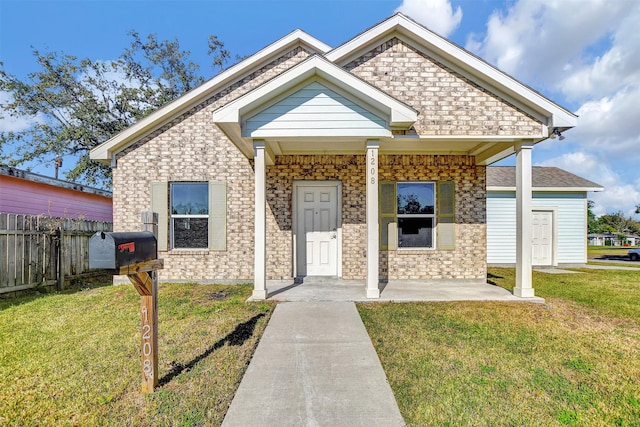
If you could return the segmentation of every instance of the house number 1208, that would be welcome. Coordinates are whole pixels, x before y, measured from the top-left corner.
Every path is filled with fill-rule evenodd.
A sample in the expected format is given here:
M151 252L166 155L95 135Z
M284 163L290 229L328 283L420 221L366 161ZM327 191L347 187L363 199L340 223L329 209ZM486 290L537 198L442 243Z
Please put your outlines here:
M143 320L142 331L142 345L143 371L148 378L153 378L153 366L152 362L150 358L152 354L152 346L151 325L149 325L148 311L146 307L141 308Z
M370 179L371 184L376 184L376 169L375 167L376 163L376 159L373 153L371 153L371 156L369 160L371 167L369 171Z

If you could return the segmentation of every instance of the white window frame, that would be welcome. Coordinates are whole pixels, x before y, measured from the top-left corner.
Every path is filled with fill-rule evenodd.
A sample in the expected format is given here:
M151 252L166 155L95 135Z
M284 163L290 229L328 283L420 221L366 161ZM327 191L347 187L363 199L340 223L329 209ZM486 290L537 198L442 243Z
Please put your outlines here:
M209 234L207 231L207 244L203 247L195 247L191 248L185 247L175 248L175 219L203 218L207 219L207 230L210 225L209 220L210 213L205 215L201 214L173 214L172 210L173 204L173 195L174 191L173 188L174 184L180 185L181 184L207 184L207 194L209 194L209 189L210 183L207 181L176 181L170 182L169 189L169 204L170 226L170 249L178 251L183 250L208 250L210 242L209 241ZM208 211L210 210L209 205L209 201L207 201Z
M437 183L433 181L395 181L396 195L396 210L395 214L396 218L397 226L396 236L397 240L397 250L435 250L437 247L436 236L437 220L436 222L437 202ZM433 214L398 214L398 204L397 200L398 188L399 184L429 184L432 186L434 198ZM428 247L427 246L411 247L401 246L400 241L400 232L401 228L399 224L399 219L412 219L415 218L432 218L432 224L431 231L432 229L431 238L432 246Z

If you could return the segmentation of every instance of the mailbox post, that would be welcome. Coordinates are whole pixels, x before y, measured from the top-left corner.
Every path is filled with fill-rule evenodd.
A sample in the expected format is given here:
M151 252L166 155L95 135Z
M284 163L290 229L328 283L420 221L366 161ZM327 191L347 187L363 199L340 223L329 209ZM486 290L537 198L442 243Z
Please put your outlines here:
M158 382L157 294L158 290L157 270L163 269L163 260L157 258L157 225L158 213L144 212L142 216L144 232L131 232L111 233L99 232L91 237L89 245L89 267L107 269L118 275L127 275L140 296L141 331L142 393L152 393Z
M142 393L152 393L158 384L158 325L157 306L158 286L157 269L153 269L150 273L146 273L151 280L151 294L140 294L141 298L140 302L141 318L141 352L142 374ZM158 231L158 214L153 212L143 212L142 215L143 231L151 232L157 239ZM129 275L130 281L136 286L134 279ZM145 285L145 290L148 289Z

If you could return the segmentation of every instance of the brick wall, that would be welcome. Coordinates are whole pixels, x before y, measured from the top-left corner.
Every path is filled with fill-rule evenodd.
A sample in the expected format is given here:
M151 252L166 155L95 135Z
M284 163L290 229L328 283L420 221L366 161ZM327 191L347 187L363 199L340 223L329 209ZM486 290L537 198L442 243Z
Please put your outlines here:
M455 200L456 214L456 241L455 250L409 250L381 251L380 256L380 275L382 279L486 279L486 168L475 164L474 158L470 156L457 156L381 155L379 163L379 181L454 181L456 190Z
M397 38L393 38L346 65L345 68L392 96L406 103L419 111L418 120L415 125L415 133L426 135L539 135L541 131L541 123L449 68L426 56Z
M401 250L380 252L381 279L482 279L486 278L485 166L476 166L472 156L381 155L379 175L381 181L456 181L456 249L444 251L436 250ZM275 166L267 167L267 197L269 214L267 220L267 274L269 278L289 278L293 270L292 259L292 189L294 180L338 180L342 182L342 270L344 279L364 279L366 275L366 207L365 156L347 155L331 156L315 155L278 157Z
M293 249L292 242L292 200L293 180L330 180L342 182L342 223L343 279L364 278L365 272L365 261L364 252L366 245L365 209L366 204L364 156L350 155L325 156L319 155L301 155L299 156L278 156L275 165L267 168L267 191L268 211L273 214L267 217L267 275L271 278L280 278L291 277L293 269L292 258Z
M117 168L113 170L114 231L134 231L140 229L140 214L150 208L150 183L154 181L200 181L219 180L227 182L227 251L175 251L160 253L160 257L165 259L165 268L159 273L162 280L172 279L218 281L253 281L253 250L254 210L253 169L250 161L245 158L211 120L213 111L281 73L310 55L304 50L297 48L277 60L254 72L192 109L181 115L117 155Z
M165 261L165 269L160 272L161 280L251 281L253 277L253 166L210 120L213 111L269 80L309 56L308 52L297 49L254 72L166 124L118 155L118 167L114 171L114 229L120 231L140 229L140 213L150 207L150 183L154 181L197 181L222 180L227 182L227 251L172 251L159 254ZM455 73L394 39L348 65L351 71L420 111L416 131L425 134L534 134L539 132L539 123ZM437 278L481 279L486 276L485 170L467 156L380 155L380 180L452 180L456 182L456 249L451 251L426 250L381 252L381 278L395 279L412 278L416 279ZM275 166L267 167L267 278L289 278L292 274L292 184L294 180L340 180L342 184L342 270L345 279L364 279L366 270L365 175L363 155L317 156L280 156Z

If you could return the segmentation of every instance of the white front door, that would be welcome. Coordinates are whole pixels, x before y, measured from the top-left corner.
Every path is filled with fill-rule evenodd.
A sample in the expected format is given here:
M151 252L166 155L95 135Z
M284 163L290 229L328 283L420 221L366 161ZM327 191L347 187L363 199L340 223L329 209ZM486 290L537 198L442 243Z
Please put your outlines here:
M338 276L338 185L328 184L312 184L306 185L302 183L296 186L296 242L297 276Z
M549 266L553 264L553 253L552 249L553 241L553 212L547 211L533 211L532 233L533 237L532 246L532 265Z

